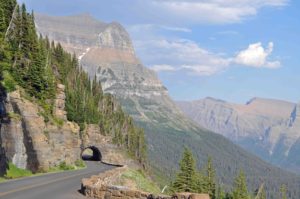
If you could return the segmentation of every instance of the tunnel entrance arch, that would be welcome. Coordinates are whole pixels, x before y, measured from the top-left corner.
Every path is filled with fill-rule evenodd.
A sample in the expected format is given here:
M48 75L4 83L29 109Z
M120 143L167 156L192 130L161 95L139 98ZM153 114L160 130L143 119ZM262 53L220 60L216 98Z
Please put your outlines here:
M102 161L102 155L99 149L100 148L98 148L94 146L90 146L86 147L82 150L81 155L82 160L87 161Z

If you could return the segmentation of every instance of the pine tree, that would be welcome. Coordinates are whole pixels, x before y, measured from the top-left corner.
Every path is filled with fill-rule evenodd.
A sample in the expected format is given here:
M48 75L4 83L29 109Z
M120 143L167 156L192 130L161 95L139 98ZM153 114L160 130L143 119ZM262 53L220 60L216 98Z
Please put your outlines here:
M139 162L141 163L145 163L147 158L147 150L145 141L145 137L143 129L139 129L138 138L138 146L137 151L138 149L138 154Z
M224 190L222 185L219 185L217 189L215 198L218 199L226 199L226 194Z
M5 19L5 23L6 25L4 26L8 27L9 24L12 16L12 14L14 10L17 3L16 0L0 0L0 9L2 9L4 13Z
M207 177L202 173L204 172L197 172L196 179L196 192L201 193L209 193L208 188Z
M0 38L3 38L5 34L7 26L6 27L6 22L3 8L0 7Z
M216 191L215 174L215 170L213 166L212 160L211 156L210 158L209 156L206 168L207 185L208 193L210 195L211 199L215 199Z
M287 190L286 185L281 185L280 190L281 195L281 199L287 199Z
M173 190L177 192L196 192L196 173L195 160L191 151L186 148L185 147L184 152L182 158L180 162L180 169L173 184L172 185Z
M246 178L244 172L241 170L239 174L235 179L234 186L233 194L233 199L249 199L249 195L247 187Z

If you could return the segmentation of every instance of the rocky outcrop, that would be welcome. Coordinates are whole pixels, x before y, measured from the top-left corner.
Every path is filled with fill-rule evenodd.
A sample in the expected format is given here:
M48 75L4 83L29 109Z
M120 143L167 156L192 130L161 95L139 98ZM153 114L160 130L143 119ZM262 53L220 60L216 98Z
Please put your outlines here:
M283 101L258 98L255 98L251 100L244 105L228 103L224 101L211 98L206 98L206 99L190 102L177 102L185 114L198 123L198 124L225 136L239 144L243 147L266 160L276 164L285 168L289 168L295 171L300 171L300 161L292 161L298 159L296 154L300 153L298 140L300 139L300 105Z
M159 195L151 193L143 192L144 191L130 189L126 187L115 185L114 184L117 179L121 177L122 173L126 171L127 167L122 167L116 169L105 172L87 179L82 179L81 191L84 195L92 198L103 199L113 199L117 198L128 199L208 199L210 198L208 194L183 193L178 193L171 196L163 195Z
M54 105L54 115L56 119L52 119L46 122L42 114L43 110L35 103L25 98L20 90L8 94L3 103L3 112L6 112L2 116L0 136L0 151L1 155L0 162L1 177L5 174L7 163L11 162L21 169L28 169L34 172L41 172L49 170L49 168L58 166L62 161L69 165L73 164L76 160L81 159L81 153L87 146L94 146L98 148L102 155L102 161L107 163L120 165L127 164L133 164L132 161L125 158L124 153L121 149L112 143L112 138L101 135L100 128L96 125L88 125L85 132L81 133L79 126L75 123L67 121L65 109L65 94L63 85L57 85L58 93Z
M32 170L33 172L42 171L46 171L51 167L57 166L60 162L64 161L68 164L73 164L78 158L81 150L80 147L81 142L79 134L79 128L77 124L67 121L60 125L44 121L44 117L41 114L41 109L35 104L21 96L20 91L16 91L12 93L9 93L6 105L7 115L6 122L1 125L1 145L4 149L6 158L17 166L21 168Z
M54 116L65 121L67 121L67 112L65 110L65 98L66 100L65 91L65 86L61 84L58 84L57 87L57 93L56 98L54 104L54 108L53 113L54 111Z

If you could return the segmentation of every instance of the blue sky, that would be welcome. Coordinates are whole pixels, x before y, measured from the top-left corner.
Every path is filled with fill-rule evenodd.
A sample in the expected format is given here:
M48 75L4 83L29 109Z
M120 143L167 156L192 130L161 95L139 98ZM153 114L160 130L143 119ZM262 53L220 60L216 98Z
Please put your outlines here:
M132 37L138 56L146 66L155 70L173 98L177 100L191 100L203 98L208 96L238 103L244 103L254 97L259 97L281 99L296 102L300 102L300 21L300 2L289 0L112 0L108 1L100 0L21 0L32 10L53 15L70 15L84 12L89 13L98 19L106 22L117 21L124 25Z

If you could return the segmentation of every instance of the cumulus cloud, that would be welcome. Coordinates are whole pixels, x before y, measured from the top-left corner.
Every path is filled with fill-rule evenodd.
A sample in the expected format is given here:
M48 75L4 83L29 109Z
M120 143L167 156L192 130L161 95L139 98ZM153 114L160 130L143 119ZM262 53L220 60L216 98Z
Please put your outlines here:
M242 67L271 68L277 68L281 65L279 61L269 61L269 57L272 53L274 45L271 41L266 49L264 48L261 43L250 44L248 48L237 53L237 56L228 56L226 57L219 55L223 53L214 53L200 47L197 43L190 40L182 39L173 40L161 39L160 40L136 41L136 47L140 57L156 72L177 72L179 71L188 74L203 76L210 76L225 70L233 66L238 65Z
M235 63L247 66L260 68L264 67L269 68L277 68L281 65L279 61L269 61L268 59L272 52L273 52L273 48L274 46L273 42L269 42L268 47L264 48L260 42L258 43L250 44L247 49L243 50L237 54L236 58L234 60Z

